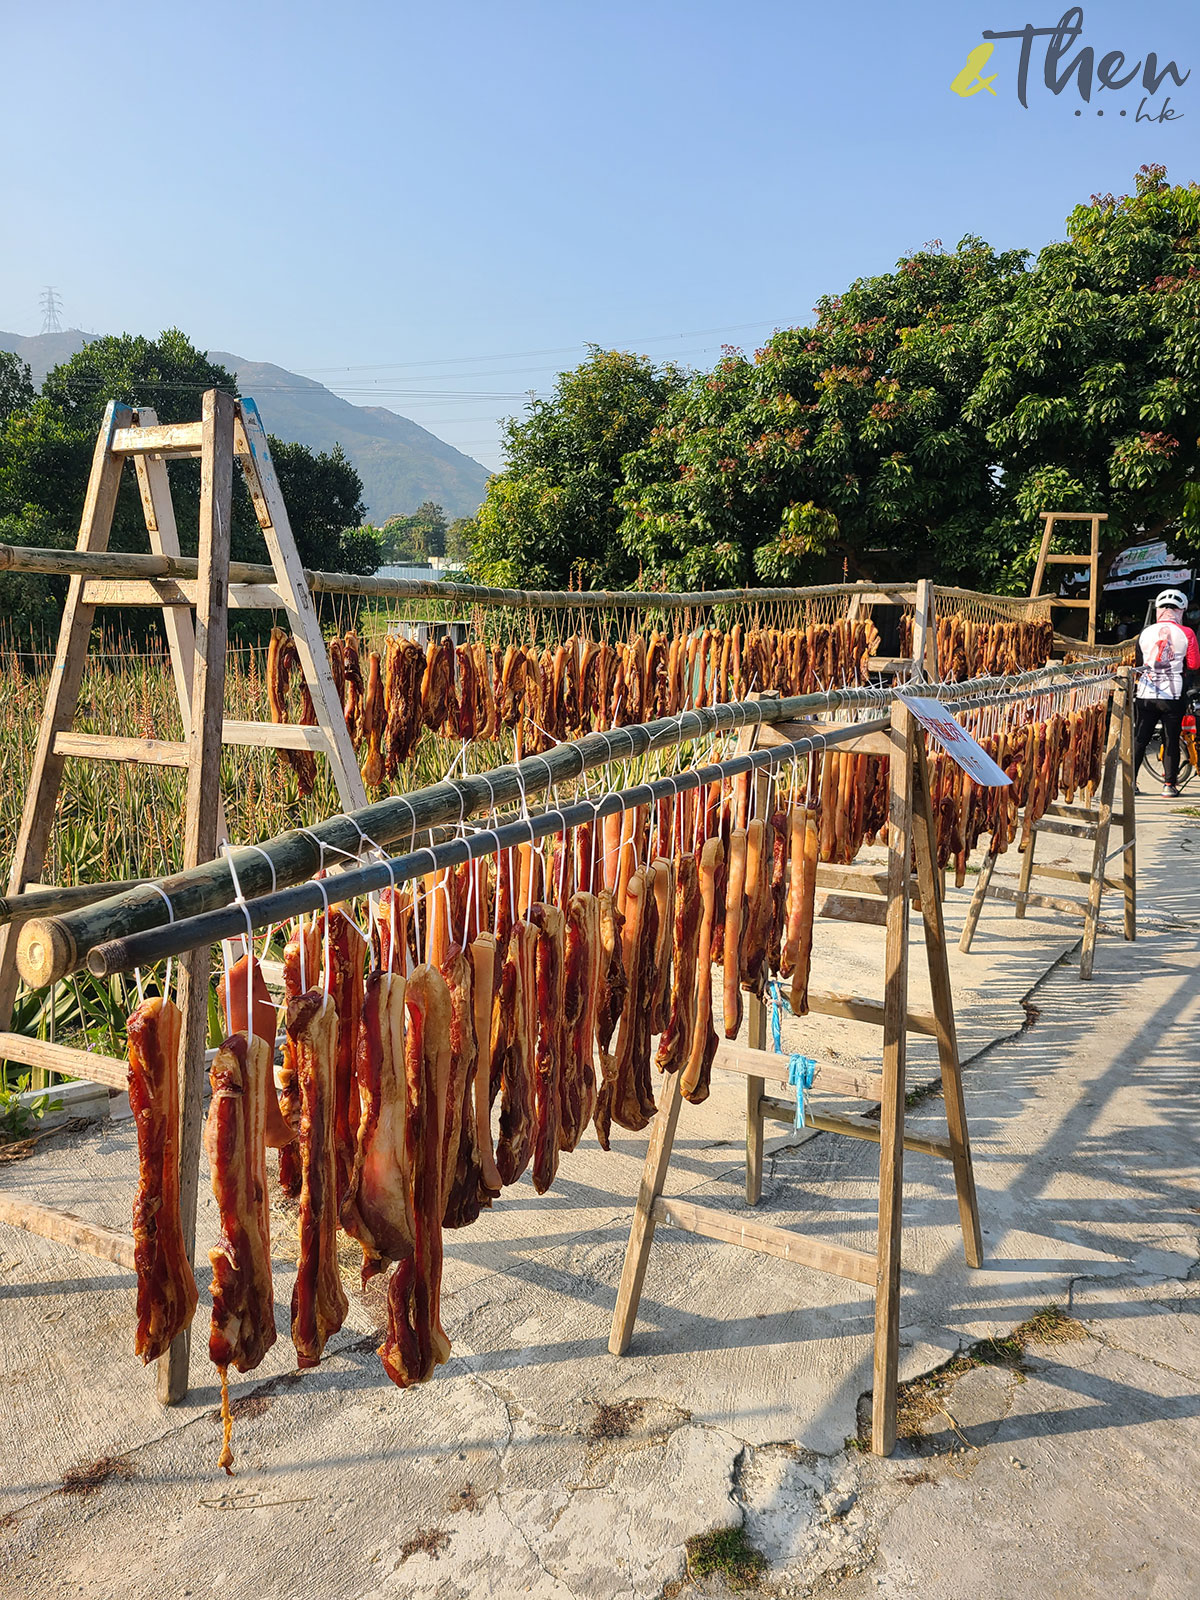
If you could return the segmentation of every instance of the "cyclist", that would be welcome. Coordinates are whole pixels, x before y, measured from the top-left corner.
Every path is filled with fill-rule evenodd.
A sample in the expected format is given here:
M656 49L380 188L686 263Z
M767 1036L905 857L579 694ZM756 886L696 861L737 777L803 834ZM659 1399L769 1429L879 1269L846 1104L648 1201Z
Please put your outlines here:
M1181 622L1188 603L1185 595L1178 589L1165 589L1156 598L1156 621L1144 628L1137 641L1137 659L1141 670L1137 683L1135 713L1135 779L1157 724L1161 723L1164 743L1164 797L1176 797L1180 757L1180 734L1186 706L1184 695L1185 672L1200 670L1200 648L1195 633Z

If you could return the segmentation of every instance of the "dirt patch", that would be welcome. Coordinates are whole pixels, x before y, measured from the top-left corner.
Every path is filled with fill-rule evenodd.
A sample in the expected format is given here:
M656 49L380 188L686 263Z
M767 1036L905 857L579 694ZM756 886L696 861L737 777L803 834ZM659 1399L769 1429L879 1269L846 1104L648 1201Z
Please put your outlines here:
M472 1483L469 1482L455 1494L450 1497L447 1509L451 1512L465 1511L473 1513L479 1509L480 1501Z
M282 1373L257 1385L250 1393L230 1400L230 1413L234 1419L247 1419L257 1417L265 1413L279 1392L296 1386L304 1380L301 1372L295 1371ZM221 1424L223 1420L221 1408L217 1407L207 1414L209 1422Z
M62 1475L60 1492L71 1495L84 1496L94 1493L110 1481L127 1482L135 1477L136 1472L132 1463L124 1457L102 1456L91 1462L75 1466Z
M90 1118L74 1118L55 1127L30 1135L12 1140L0 1141L0 1164L22 1159L32 1153L41 1142L62 1135L74 1134L92 1127L100 1119Z
M400 1565L419 1552L435 1560L439 1558L441 1551L449 1545L449 1535L442 1529L419 1529L401 1546L400 1557Z
M602 1402L597 1407L586 1437L594 1441L627 1438L642 1421L646 1402L639 1400L628 1400L619 1402Z

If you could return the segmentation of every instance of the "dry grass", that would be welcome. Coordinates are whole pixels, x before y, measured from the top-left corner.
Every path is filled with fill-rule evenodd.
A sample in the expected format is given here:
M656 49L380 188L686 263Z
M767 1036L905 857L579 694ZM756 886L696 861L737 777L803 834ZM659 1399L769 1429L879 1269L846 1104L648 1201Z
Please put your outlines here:
M61 1493L83 1496L93 1494L110 1481L127 1482L136 1476L134 1465L124 1457L102 1456L89 1463L81 1464L68 1470L61 1479Z

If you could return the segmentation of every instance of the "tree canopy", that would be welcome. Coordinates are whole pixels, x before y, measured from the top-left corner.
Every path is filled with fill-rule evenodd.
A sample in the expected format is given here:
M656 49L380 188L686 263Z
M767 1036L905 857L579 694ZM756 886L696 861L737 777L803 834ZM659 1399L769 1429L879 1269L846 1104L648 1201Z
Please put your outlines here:
M947 252L936 240L883 273L821 298L810 325L780 330L751 358L729 347L711 372L686 375L632 355L598 350L506 428L507 468L492 481L471 535L473 575L504 584L629 583L691 588L755 581L809 582L848 572L881 580L920 574L995 589L1025 587L1043 510L1105 510L1108 553L1135 535L1164 536L1181 554L1200 549L1200 185L1171 185L1162 166L1146 166L1128 197L1096 196L1071 212L1064 240L1045 245L1034 261L1026 250L997 251L973 236Z
M28 368L0 357L0 537L9 542L68 547L75 541L97 434L110 399L153 410L164 424L199 417L203 392L215 387L237 394L236 377L195 348L183 333L172 328L155 340L128 335L97 339L48 374L40 395L33 391ZM270 447L301 559L308 566L364 573L374 571L379 561L379 541L358 531L364 513L361 479L340 448L317 454L304 447L270 437ZM39 579L12 579L0 587L0 610L12 619L41 625L53 617L55 585ZM170 466L170 481L183 552L195 554L199 504L199 463L183 460ZM109 543L114 550L145 548L145 526L133 473L124 473ZM247 491L236 474L231 554L237 560L264 561L267 553Z

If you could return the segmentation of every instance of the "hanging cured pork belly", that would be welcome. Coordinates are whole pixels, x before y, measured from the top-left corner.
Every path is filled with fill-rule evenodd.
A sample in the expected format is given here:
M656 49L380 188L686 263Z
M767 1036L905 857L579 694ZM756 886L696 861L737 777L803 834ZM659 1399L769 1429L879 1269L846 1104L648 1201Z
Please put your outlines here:
M247 1032L248 1001L247 976L249 957L243 954L226 972L219 986L219 992L226 1034ZM273 1056L276 1036L277 1010L270 997L260 963L255 958L252 970L254 1034L267 1041ZM269 1073L267 1089L266 1126L266 1145L281 1151L295 1141L298 1125L294 1128L282 1114L275 1077Z
M319 980L320 945L315 926L301 918L285 948L283 963L284 1007ZM295 1136L299 1133L301 1117L301 1099L295 1045L285 1029L282 1044L281 1063L275 1070L278 1108L285 1123ZM279 1149L279 1182L285 1193L294 1198L299 1196L301 1184L301 1162L298 1142L294 1139Z
M536 931L534 988L536 1037L535 1054L535 1138L532 1177L536 1193L545 1193L556 1176L560 1144L562 1063L565 1003L565 940L566 920L559 908L538 903L530 909L529 918Z
M563 1014L565 1027L560 1085L560 1150L573 1151L595 1111L597 1087L595 1069L596 1015L601 986L600 902L596 896L582 889L570 898L567 915Z
M332 998L314 989L287 1004L286 1029L295 1046L301 1099L300 1157L302 1178L299 1225L299 1259L292 1299L292 1335L300 1369L317 1365L328 1337L340 1328L349 1309L337 1263L337 1169L335 1136L337 1013Z
M505 1186L517 1182L532 1158L536 1140L536 1112L535 1089L537 1017L536 1013L536 955L537 931L528 921L517 921L510 934L494 1002L491 1042L493 1080L499 1073L501 1105L496 1164Z
M137 1280L137 1327L134 1350L147 1363L166 1353L176 1335L189 1326L198 1304L197 1288L183 1235L180 1211L180 1107L178 1065L181 1013L171 1000L155 997L141 1003L128 1020L129 1095L138 1141L139 1175L132 1222Z
M712 1065L719 1042L713 1020L712 969L717 903L717 876L723 860L723 847L719 836L706 841L701 850L699 872L702 908L697 953L695 1020L680 1085L682 1095L693 1103L700 1103L708 1097Z
M458 1228L475 1222L483 1205L491 1202L483 1186L475 1103L479 1074L480 1055L477 1039L473 981L474 966L470 954L455 948L440 970L449 990L451 1005L450 1066L443 1117L442 1166L443 1225Z
M270 1049L265 1040L235 1033L216 1052L210 1071L212 1096L204 1137L214 1195L218 1206L220 1231L217 1244L208 1254L213 1271L209 1355L221 1374L225 1435L220 1464L229 1471L233 1457L230 1449L231 1419L228 1406L227 1371L229 1365L244 1373L257 1367L276 1338L269 1232L269 1211L265 1151L266 1110L269 1092Z
M363 992L363 969L366 952L366 941L355 923L339 909L335 908L317 922L318 935L323 945L326 970L323 975L334 1004L337 1021L335 1066L334 1139L337 1167L337 1205L344 1198L354 1161L359 1113L359 1093L354 1072Z
M407 1097L406 1150L411 1175L414 1242L412 1253L399 1260L388 1288L388 1329L379 1353L389 1375L401 1388L427 1379L450 1355L450 1343L440 1323L440 1292L442 1269L442 1128L438 1111L445 1106L450 1072L452 1001L446 982L436 970L424 964L416 968L407 982L405 1056Z
M692 1042L696 1019L696 975L702 915L702 901L699 873L695 857L691 854L679 854L675 863L676 882L673 933L672 981L668 1019L660 1039L656 1062L661 1071L674 1072L686 1063Z
M405 979L397 972L375 971L366 979L357 1054L357 1076L361 1100L354 1166L339 1216L343 1227L363 1248L362 1284L412 1250L414 1235L406 1138L407 1102L404 1045Z

